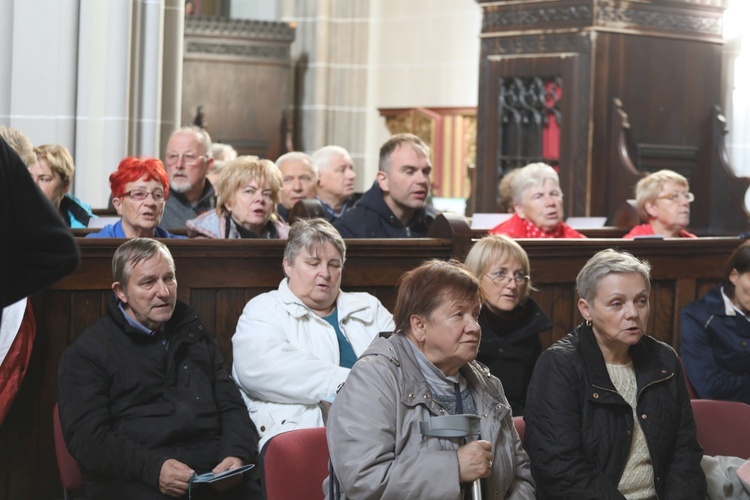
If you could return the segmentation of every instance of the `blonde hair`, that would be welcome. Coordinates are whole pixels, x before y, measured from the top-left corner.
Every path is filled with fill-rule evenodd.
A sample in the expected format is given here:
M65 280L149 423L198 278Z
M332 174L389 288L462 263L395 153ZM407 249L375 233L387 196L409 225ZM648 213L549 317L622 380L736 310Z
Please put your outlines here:
M273 162L253 156L245 155L226 163L220 173L216 189L218 193L216 212L220 215L228 215L227 204L233 204L236 191L241 187L246 185L253 180L257 181L261 185L267 182L272 192L273 205L272 218L275 217L276 207L279 202L279 194L283 181L280 171Z
M53 171L60 175L64 185L69 185L72 180L75 169L72 157L67 149L63 146L55 144L47 144L34 148L37 161L40 159L45 159Z
M524 274L530 275L530 264L528 256L524 249L515 241L511 238L505 235L488 235L479 240L471 249L466 258L464 265L477 279L481 280L482 276L486 274L494 264L503 260L508 257L520 263L523 268ZM524 298L529 296L530 291L534 289L530 281L525 285Z
M689 183L685 177L673 171L664 169L650 174L639 180L635 188L636 206L639 217L645 222L651 220L645 207L646 203L655 203L660 193L663 186L666 182L671 181L689 189Z

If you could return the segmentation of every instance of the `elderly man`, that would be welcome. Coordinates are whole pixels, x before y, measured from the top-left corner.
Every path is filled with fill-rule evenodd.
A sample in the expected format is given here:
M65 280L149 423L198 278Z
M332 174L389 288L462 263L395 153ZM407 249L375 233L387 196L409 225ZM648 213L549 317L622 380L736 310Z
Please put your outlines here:
M352 208L355 200L353 196L355 187L354 182L357 176L352 159L347 150L339 146L330 145L317 150L312 156L313 161L318 170L317 197L321 202L326 211L326 216L330 223L334 221Z
M380 149L379 169L375 183L361 198L352 210L341 216L333 224L344 238L392 238L425 237L429 227L437 213L427 202L430 192L430 175L432 167L429 157L429 147L417 136L410 134L398 134L389 139Z
M198 127L191 126L181 128L173 132L167 144L165 160L165 164L170 182L170 195L167 199L161 225L166 228L186 228L186 221L212 209L216 207L216 195L212 185L207 179L207 173L213 162L211 155L211 138L206 131Z
M281 172L283 181L280 197L280 202L277 207L277 212L284 220L288 220L289 213L291 209L299 200L306 199L315 199L316 195L316 184L318 180L318 172L310 156L301 152L289 152L279 157L275 163Z
M247 477L233 475L208 487L192 484L193 473L220 473L253 462L257 455L258 434L248 415L236 386L223 367L217 343L202 325L195 310L176 300L177 288L174 261L165 244L149 238L135 238L121 245L114 254L112 266L114 281L106 315L84 331L62 355L58 375L58 398L62 428L67 446L82 468L87 498L121 498L156 499L184 496L190 487L192 498L259 498L259 486Z

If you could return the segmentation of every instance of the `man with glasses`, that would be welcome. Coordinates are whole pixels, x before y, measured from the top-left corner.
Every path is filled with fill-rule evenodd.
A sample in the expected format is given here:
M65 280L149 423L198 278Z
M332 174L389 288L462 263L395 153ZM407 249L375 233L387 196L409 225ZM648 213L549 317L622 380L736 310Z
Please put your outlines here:
M631 239L641 237L654 237L659 235L665 238L696 238L695 235L685 230L690 221L690 205L694 200L694 195L689 190L689 185L687 179L681 175L670 170L660 170L641 179L637 184L635 189L637 210L639 216L645 223L635 227L622 238Z
M211 138L206 131L198 127L192 126L181 128L173 132L167 144L165 162L170 184L170 195L167 200L162 223L164 228L185 228L187 220L193 219L197 216L216 207L216 194L213 187L206 177L209 169L213 162L210 154L211 146Z

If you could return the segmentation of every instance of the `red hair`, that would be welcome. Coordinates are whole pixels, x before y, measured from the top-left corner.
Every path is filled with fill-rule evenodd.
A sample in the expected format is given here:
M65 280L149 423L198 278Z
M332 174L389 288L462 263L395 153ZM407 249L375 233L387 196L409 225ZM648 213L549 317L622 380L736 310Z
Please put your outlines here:
M121 197L125 192L125 186L127 183L134 182L146 176L146 181L155 180L161 183L165 192L165 200L169 193L169 186L168 177L162 162L158 159L150 157L137 158L135 157L126 157L120 163L117 170L109 176L109 181L112 194L113 197Z

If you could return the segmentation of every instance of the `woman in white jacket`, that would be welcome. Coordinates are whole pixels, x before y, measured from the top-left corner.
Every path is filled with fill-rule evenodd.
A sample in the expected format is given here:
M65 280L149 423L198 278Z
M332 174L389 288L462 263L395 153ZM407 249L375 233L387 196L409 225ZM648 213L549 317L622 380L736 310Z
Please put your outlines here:
M394 326L392 314L371 294L341 292L340 285L346 250L344 241L334 227L324 219L299 220L292 226L284 254L283 265L286 276L276 290L256 296L245 307L232 340L234 361L233 374L261 438L260 447L273 436L285 431L325 425L320 404L332 401L339 386L344 382L357 358L381 331L392 331Z

